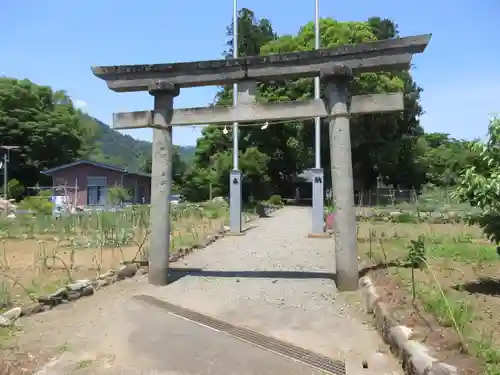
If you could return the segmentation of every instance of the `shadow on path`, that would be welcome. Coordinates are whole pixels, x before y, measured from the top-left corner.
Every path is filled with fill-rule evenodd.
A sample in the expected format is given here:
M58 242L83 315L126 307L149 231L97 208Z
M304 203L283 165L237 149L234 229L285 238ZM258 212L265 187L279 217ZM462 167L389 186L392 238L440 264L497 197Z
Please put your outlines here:
M169 283L173 283L186 276L223 278L248 278L263 279L267 278L272 279L327 279L336 281L336 274L334 273L315 271L247 271L243 270L239 271L231 271L209 270L198 268L169 268ZM380 264L364 267L359 272L359 278L363 277L371 271L393 267L409 267L406 265L395 262L390 262L387 264Z
M197 268L170 268L169 273L169 282L172 283L186 276L208 277L227 278L255 278L260 279L264 278L275 279L326 279L335 280L335 273L321 272L297 271L230 271L208 270Z
M262 279L266 278L273 279L328 279L336 282L336 274L334 273L317 271L244 271L246 270L234 271L206 270L199 268L177 268L173 267L169 269L169 283L173 283L186 276L223 278L249 278ZM392 267L411 268L410 265L398 262L389 262L387 263L381 263L374 265L367 266L359 270L359 276L360 278L368 274L369 272Z

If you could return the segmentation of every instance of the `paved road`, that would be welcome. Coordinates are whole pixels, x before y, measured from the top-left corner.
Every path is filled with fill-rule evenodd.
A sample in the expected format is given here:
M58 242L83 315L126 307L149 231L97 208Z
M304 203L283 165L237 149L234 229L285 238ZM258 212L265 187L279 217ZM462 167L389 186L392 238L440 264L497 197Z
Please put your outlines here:
M288 342L331 358L346 360L347 375L386 375L399 374L397 362L376 353L383 345L374 330L360 321L336 291L334 281L327 275L335 268L332 240L310 239L306 237L310 226L310 208L287 207L274 213L272 218L257 220L255 228L248 231L245 236L224 238L174 264L177 280L167 287L151 287L144 276L111 286L94 296L63 307L38 317L33 321L31 329L39 333L38 346L64 345L65 350L39 374L222 374L322 374L318 370L197 324L166 313L157 308L137 302L131 296L138 294L148 295ZM370 370L362 369L362 360L369 360Z

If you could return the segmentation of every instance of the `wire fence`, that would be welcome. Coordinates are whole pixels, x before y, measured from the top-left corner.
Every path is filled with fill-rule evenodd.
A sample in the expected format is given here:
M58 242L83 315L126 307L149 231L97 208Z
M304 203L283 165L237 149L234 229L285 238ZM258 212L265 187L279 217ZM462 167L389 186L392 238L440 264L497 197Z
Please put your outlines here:
M469 204L457 202L453 197L453 189L439 188L427 188L420 191L413 189L397 189L384 187L355 192L355 205L359 207L385 207L389 208L394 207L409 209L410 210L417 209L421 211L444 211L448 210L459 211L465 211L470 212L475 210Z
M419 193L415 190L410 190L386 188L376 188L362 191L355 191L354 201L356 206L395 206L399 204L406 203L417 204Z

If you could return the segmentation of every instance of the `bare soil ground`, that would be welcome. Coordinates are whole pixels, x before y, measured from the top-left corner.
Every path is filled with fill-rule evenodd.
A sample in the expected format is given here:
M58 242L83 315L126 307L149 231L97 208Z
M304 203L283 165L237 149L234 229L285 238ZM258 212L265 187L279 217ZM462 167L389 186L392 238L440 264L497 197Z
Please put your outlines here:
M363 271L371 276L384 300L392 309L395 317L403 324L415 329L419 339L435 350L439 358L462 369L464 374L500 375L500 330L492 328L500 326L500 258L496 253L496 248L485 240L480 229L458 224L359 223L358 237L359 249L363 262L366 266ZM428 266L414 270L412 282L412 270L404 259L408 256L408 243L412 240L416 240L419 235L424 235L425 253Z
M146 232L137 233L125 244L113 243L100 247L91 246L82 248L75 245L75 237L61 239L56 236L38 235L31 239L13 238L3 239L0 244L0 308L18 304L26 301L33 297L53 292L60 286L70 280L75 280L93 278L110 269L118 267L123 261L135 259L146 259L149 242ZM220 230L224 224L225 218L210 219L206 218L198 218L194 220L185 220L177 225L171 236L171 243L173 252L182 247L189 247L204 241L207 236Z

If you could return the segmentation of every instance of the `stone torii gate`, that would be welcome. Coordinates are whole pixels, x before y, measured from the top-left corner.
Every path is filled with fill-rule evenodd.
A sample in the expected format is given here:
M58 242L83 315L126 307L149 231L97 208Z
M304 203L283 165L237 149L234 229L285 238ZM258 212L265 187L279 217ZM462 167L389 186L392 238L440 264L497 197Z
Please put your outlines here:
M349 116L354 113L371 113L403 110L403 93L363 95L350 97L348 87L354 74L384 70L404 70L409 68L413 54L423 52L430 40L430 34L303 52L220 60L148 65L129 65L92 67L93 74L105 81L110 89L117 92L148 91L154 98L154 110L113 114L113 126L118 129L153 128L152 191L151 205L152 231L150 241L149 266L149 283L156 285L166 285L168 281L170 234L170 205L173 145L172 140L172 126L180 126L200 124L229 124L237 122L242 127L269 120L284 120L319 117L327 117L329 121L329 133L331 156L332 190L336 208L335 243L337 286L339 290L355 290L358 286L358 265ZM270 104L259 104L256 100L256 81L293 79L320 76L326 86L322 99ZM173 109L173 101L182 88L213 85L221 85L238 82L238 105L227 107ZM232 171L231 180L235 183L231 190L231 215L233 222L237 217L236 230L241 233L241 171ZM314 178L314 189L323 189L323 180Z

